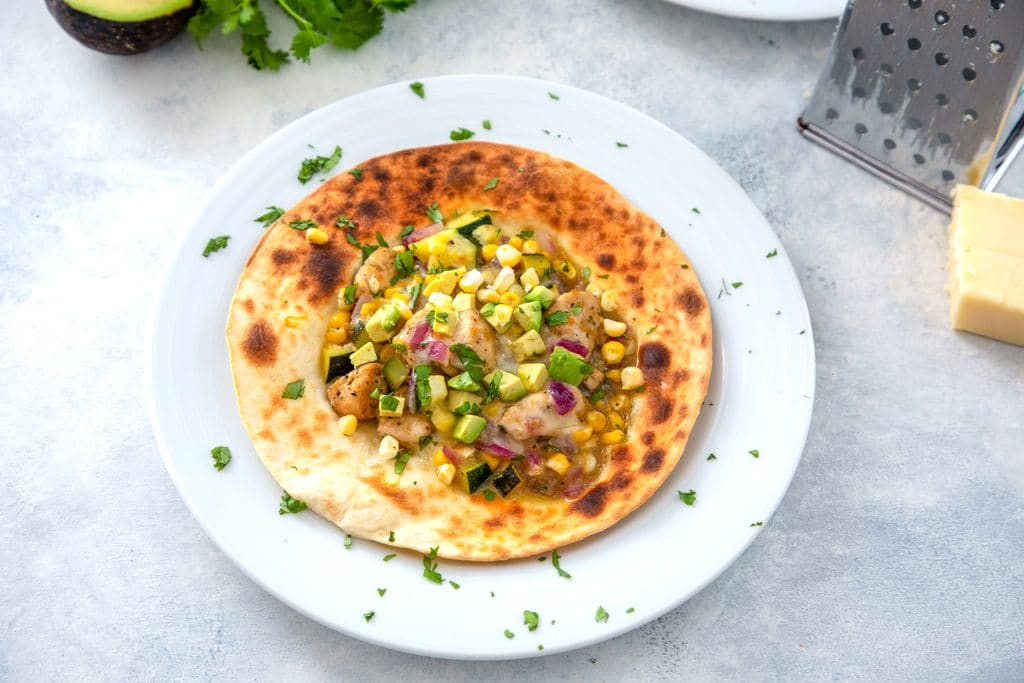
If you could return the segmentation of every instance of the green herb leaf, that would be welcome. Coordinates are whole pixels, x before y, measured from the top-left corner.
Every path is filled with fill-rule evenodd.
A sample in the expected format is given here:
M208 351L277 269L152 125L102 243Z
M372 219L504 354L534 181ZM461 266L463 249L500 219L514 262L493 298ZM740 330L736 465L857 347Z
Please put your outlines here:
M528 610L524 610L523 614L524 618L524 623L530 632L537 630L539 623L539 616L537 612Z
M766 258L771 258L777 256L778 252L777 247L766 254Z
M347 550L352 548L353 542L353 537L350 535L346 535L344 541L344 546Z
M287 491L284 491L279 506L279 515L290 514L288 513L295 514L307 509L306 503L293 498Z
M596 403L605 397L606 393L605 387L600 387L590 395L589 399L592 403Z
M555 100L560 100L560 96L552 92L548 92L548 95L550 99Z
M428 208L426 212L427 217L434 223L443 223L443 216L439 209L438 203L434 202Z
M757 449L753 449L749 451L749 454L753 456L755 458L759 458L759 450Z
M560 565L560 560L561 558L557 551L558 550L553 550L551 556L552 560L552 564L557 571L560 577L568 579L572 578L571 574L563 570Z
M357 225L354 221L343 214L336 221L336 226L340 228L351 230L356 229ZM347 239L352 243L355 238L347 235ZM359 245L358 240L353 243L357 246Z
M602 274L598 275L599 278L604 279L608 279L610 276L610 274L604 273L606 274Z
M430 365L423 364L416 366L414 370L415 376L415 383L418 403L422 407L430 405L432 398L429 380L431 369Z
M380 407L384 409L384 410L393 411L399 406L399 399L389 393L384 395L380 396Z
M378 230L376 233L376 238L378 245L382 248L388 248L388 243L383 236Z
M568 313L565 311L557 311L546 316L545 321L549 326L556 326L564 324L568 322Z
M690 210L694 213L697 214L701 214L700 208L694 207Z
M757 521L759 522L752 523L751 522L750 527L759 527L763 526L763 521Z
M482 188L486 191L490 191L497 187L499 181L499 177L495 176Z
M635 608L633 607L631 607L626 610L627 615L635 612Z
M630 146L626 143L620 141L616 141L616 146L619 148L626 148Z
M225 235L220 236L209 239L202 253L202 257L207 257L212 253L220 250L226 248L226 247L231 236Z
M743 286L743 282L741 281L731 282L733 289L737 289Z
M599 606L596 611L595 620L597 622L603 622L607 623L609 619L609 613L601 606Z
M382 559L384 562L388 562L395 558L397 554L392 553L384 556Z
M310 220L297 220L289 222L289 227L295 230L303 231L314 228L318 228L318 224L314 221Z
M418 81L412 82L409 86L413 93L414 93L423 100L425 98L424 83Z
M404 470L411 456L411 452L403 449L396 453L394 469L396 474L401 474ZM392 536L391 540L393 541L393 531L391 535Z
M713 453L710 453L706 458L707 461L717 460L717 456Z
M590 268L586 266L584 266L581 271L582 277L584 284L588 284L591 277L592 272Z
M279 219L285 212L282 208L271 205L271 206L264 207L268 210L263 214L254 219L254 222L262 223L264 228L267 228Z
M514 639L515 635L511 630L507 629L504 629L504 634L507 639Z
M452 411L456 416L461 416L467 414L480 414L481 408L479 404L469 402L469 401L465 401Z
M394 531L389 531L389 542L394 542L395 540L395 536Z
M361 181L363 178L363 172L361 168L355 167L347 172L354 177L357 181Z
M692 489L688 491L679 491L677 492L681 501L688 506L693 506L696 500L696 492Z
M382 597L384 596L387 590L387 588L377 588L378 595Z
M304 395L304 380L300 379L287 384L281 396L288 399L296 400Z
M457 343L450 346L450 351L458 357L464 368L468 370L470 366L478 366L482 368L484 364L479 355L470 347L465 344Z
M450 133L450 139L453 141L461 141L471 139L475 134L473 131L463 127L452 130Z
M334 150L330 156L319 156L308 158L303 160L297 175L298 180L304 184L309 181L312 177L318 173L327 173L337 165L341 158L342 154L342 150L340 146L336 146Z
M402 227L402 232L398 233L398 236L404 239L410 235L417 229L413 227L411 223L403 228Z
M443 576L437 571L437 566L436 559L439 547L431 547L429 554L423 556L423 564L424 568L423 575L427 579L439 584L443 582Z
M343 291L343 298L344 302L348 305L354 305L356 298L356 293L357 287L354 283L346 286Z
M422 282L418 282L414 284L410 291L409 309L415 309L416 304L422 288Z
M492 379L487 388L484 403L490 403L498 398L501 379L503 374L501 370L495 370Z
M229 448L225 446L219 446L213 448L211 451L211 455L214 461L214 467L219 471L223 470L231 460L231 453Z
M427 446L436 443L432 436L428 434L420 438L418 442L418 448L421 450Z
M496 499L496 494L493 490L485 489L482 494L484 498L488 501L492 501Z
M375 611L371 610L363 614L363 617L367 623L375 616Z
M485 118L482 122L482 127L486 130L491 130L492 128L492 124L490 120Z
M579 316L583 311L583 306L578 303L571 305L571 314L574 316Z

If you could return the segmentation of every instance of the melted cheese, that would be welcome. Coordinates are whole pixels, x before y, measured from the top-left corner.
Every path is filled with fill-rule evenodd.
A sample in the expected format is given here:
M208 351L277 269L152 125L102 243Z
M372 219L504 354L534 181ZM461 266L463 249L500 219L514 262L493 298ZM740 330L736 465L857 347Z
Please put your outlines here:
M1003 341L1024 346L1024 200L987 192L969 185L961 185L956 188L952 221L950 254L952 322L954 328L969 331Z

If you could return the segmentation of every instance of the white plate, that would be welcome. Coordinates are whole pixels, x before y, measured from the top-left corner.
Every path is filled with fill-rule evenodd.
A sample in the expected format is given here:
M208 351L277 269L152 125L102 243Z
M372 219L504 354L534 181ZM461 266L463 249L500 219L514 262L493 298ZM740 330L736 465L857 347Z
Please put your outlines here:
M798 463L809 424L814 386L813 345L805 302L795 274L776 236L742 190L711 160L676 133L644 115L602 97L562 85L512 77L452 76L425 80L426 100L420 100L403 82L360 94L319 109L288 126L243 157L211 191L173 260L156 307L148 370L152 420L167 468L187 505L213 540L254 581L302 613L353 637L407 652L452 658L505 659L563 651L607 639L650 621L683 602L720 574L751 542L781 500ZM680 465L648 503L606 532L562 550L562 565L574 578L559 578L549 559L480 564L441 561L440 572L462 585L459 590L423 579L421 557L358 539L349 551L343 547L344 534L310 512L278 516L280 488L260 464L237 413L223 330L236 279L263 229L251 220L271 204L288 207L315 187L298 183L294 176L311 143L324 153L340 143L345 153L337 172L372 156L408 147L447 142L450 129L463 126L477 131L476 139L505 142L544 150L572 160L600 175L661 223L692 259L711 302L714 326L714 369L708 397ZM213 469L210 448L229 445L234 459L221 473ZM232 237L227 249L202 258L207 238L226 233ZM523 609L540 612L542 626L530 633L523 625ZM684 506L676 491L696 489L697 504ZM611 614L606 624L594 621L599 604ZM744 284L719 295L724 281ZM482 130L482 119L493 120L493 131ZM392 551L400 555L386 564L381 558ZM376 612L369 624L362 614Z
M672 3L711 13L748 19L782 21L796 21L838 18L842 13L846 5L846 0L666 0Z

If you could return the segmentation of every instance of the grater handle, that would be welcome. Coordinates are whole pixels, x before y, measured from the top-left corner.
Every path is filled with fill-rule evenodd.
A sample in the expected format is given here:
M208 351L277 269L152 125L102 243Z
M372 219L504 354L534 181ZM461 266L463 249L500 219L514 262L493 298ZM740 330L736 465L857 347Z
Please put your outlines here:
M1008 120L1016 123L1007 126L1007 131L992 161L988 175L981 184L982 189L992 191L1002 179L1016 157L1024 148L1024 86L1018 93L1017 101L1011 109Z

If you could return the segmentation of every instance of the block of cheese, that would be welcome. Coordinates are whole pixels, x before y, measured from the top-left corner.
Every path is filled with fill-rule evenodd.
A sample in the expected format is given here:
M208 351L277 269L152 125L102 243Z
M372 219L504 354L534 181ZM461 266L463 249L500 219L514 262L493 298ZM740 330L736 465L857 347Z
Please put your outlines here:
M951 231L950 260L950 287L953 327L1019 345L1024 346L1024 200L984 191L970 185L960 185L955 189Z

